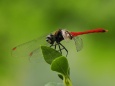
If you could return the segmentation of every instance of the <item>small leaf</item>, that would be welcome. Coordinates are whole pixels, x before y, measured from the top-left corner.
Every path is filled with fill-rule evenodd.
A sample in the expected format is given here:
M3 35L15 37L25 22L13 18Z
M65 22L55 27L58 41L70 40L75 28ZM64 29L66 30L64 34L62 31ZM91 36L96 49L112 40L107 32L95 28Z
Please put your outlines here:
M51 64L54 59L58 57L62 56L61 53L60 53L56 50L52 48L45 46L41 46L42 51L43 55L43 56L45 60L48 64Z
M58 77L63 80L63 76L60 74L58 74Z
M51 65L51 69L54 71L55 71L63 75L68 76L68 71L69 67L67 59L63 56L59 57L54 60L53 61Z
M72 84L69 76L70 70L69 66L68 61L64 56L61 56L53 60L52 64L51 65L51 69L54 71L58 72L60 74L58 75L62 80L63 78L63 82L65 86L72 86Z

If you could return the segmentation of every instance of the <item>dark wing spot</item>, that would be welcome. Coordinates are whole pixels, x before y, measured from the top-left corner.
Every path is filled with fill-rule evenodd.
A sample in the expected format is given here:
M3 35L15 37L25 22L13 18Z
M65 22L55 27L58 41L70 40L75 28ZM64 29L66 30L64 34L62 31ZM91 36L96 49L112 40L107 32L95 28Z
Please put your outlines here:
M33 55L33 52L32 52L28 55L31 56Z
M15 47L11 50L16 50L17 47Z

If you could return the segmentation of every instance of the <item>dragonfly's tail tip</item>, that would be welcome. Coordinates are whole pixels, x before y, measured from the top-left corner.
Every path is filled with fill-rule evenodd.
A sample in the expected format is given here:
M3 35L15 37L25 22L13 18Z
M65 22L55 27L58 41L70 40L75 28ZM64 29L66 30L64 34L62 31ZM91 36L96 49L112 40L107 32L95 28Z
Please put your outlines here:
M105 32L108 32L108 30L105 30Z

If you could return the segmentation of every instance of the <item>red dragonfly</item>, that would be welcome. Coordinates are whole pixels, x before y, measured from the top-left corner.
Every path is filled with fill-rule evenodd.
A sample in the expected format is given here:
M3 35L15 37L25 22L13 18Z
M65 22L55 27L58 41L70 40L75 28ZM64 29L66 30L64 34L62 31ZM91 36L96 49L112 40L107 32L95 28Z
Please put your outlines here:
M67 52L66 56L68 55L68 51L62 43L61 45L61 41L68 39L70 40L74 40L76 47L77 51L80 51L82 48L82 39L78 37L80 35L94 33L101 33L106 32L108 31L102 28L96 28L98 29L89 30L81 32L70 32L66 30L62 29L60 29L56 31L55 32L50 34L45 37L45 39L42 38L42 42L41 39L40 38L36 39L33 40L22 44L17 46L12 49L12 55L22 57L26 57L24 56L29 57L31 57L35 59L35 58L39 59L37 58L40 57L40 44L44 44L42 43L43 41L51 45L49 46L52 47L54 46L54 49L56 49L58 45L59 52L62 53L62 50L65 50Z

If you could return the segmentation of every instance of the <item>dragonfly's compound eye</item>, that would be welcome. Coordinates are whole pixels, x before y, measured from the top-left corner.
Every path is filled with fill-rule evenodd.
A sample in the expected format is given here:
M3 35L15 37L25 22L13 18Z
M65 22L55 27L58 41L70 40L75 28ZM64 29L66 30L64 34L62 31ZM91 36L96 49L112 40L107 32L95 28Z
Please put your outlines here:
M47 36L46 41L49 43L51 43L51 41Z
M46 41L51 44L55 43L54 42L54 37L53 39L54 35L51 34L46 37Z

